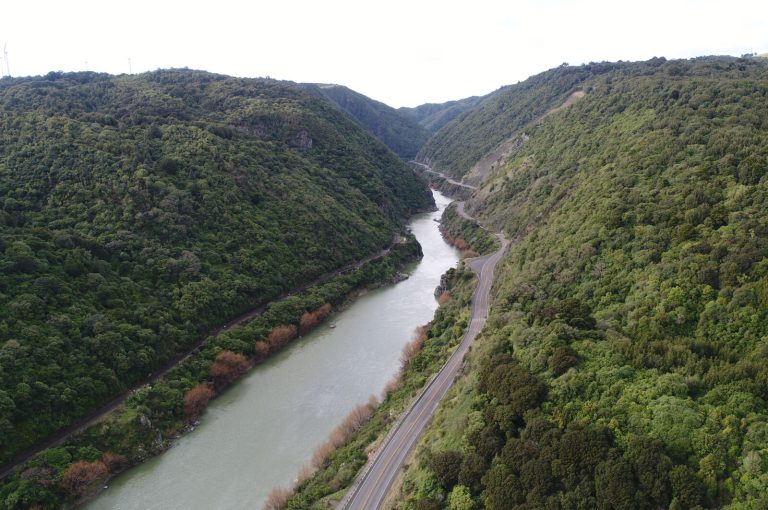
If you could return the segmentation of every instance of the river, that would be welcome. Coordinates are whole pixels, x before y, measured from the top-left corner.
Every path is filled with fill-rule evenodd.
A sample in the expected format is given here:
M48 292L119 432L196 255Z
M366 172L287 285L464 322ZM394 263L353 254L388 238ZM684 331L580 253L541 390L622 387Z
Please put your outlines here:
M437 307L433 293L443 273L456 265L460 253L442 240L436 223L451 200L437 192L433 192L439 211L416 215L408 225L422 246L424 257L412 270L408 279L395 285L369 292L315 331L299 340L252 371L210 405L196 430L182 437L171 450L116 477L102 494L84 507L89 510L261 509L272 487L286 487L332 430L354 406L366 402L371 394L379 397L385 384L398 371L401 348L413 337L415 328L431 320Z

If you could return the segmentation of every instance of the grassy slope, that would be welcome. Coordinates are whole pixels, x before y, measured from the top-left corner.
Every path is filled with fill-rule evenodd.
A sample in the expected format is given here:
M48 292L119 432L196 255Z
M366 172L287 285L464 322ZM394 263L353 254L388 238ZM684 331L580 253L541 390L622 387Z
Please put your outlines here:
M403 217L432 203L427 189L397 157L351 122L331 103L312 97L294 84L269 80L245 80L179 69L120 77L83 73L1 81L0 86L0 353L0 459L4 460L125 389L191 343L206 329L311 278L374 252L388 244Z
M402 508L440 508L470 497L485 508L763 508L768 492L768 366L765 362L768 333L768 125L768 65L758 60L700 59L618 65L617 70L582 82L587 96L567 109L550 116L529 130L530 138L513 159L486 180L475 205L483 210L484 220L522 237L509 251L500 272L492 316L469 375L446 404L406 481ZM534 391L542 383L546 393Z

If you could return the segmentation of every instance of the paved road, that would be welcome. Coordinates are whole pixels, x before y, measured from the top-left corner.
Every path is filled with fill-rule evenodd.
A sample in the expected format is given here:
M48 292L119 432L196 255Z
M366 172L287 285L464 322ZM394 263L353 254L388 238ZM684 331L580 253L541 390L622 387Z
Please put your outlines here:
M478 187L456 181L442 173L434 170L426 164L422 163L413 160L409 163L422 167L426 171L433 174L440 176L448 182L454 185L474 190Z
M457 213L463 218L473 222L475 221L473 217L466 213L465 206L465 202L457 202ZM481 224L480 228L486 229Z
M397 421L377 452L367 464L344 499L337 508L344 510L371 510L380 508L403 464L418 440L423 429L434 413L440 401L451 386L471 343L484 326L487 318L489 307L489 297L495 269L509 242L502 234L497 234L501 242L501 248L494 254L469 260L470 267L478 274L479 282L473 296L471 322L460 344L444 366L428 384L420 395L406 412Z

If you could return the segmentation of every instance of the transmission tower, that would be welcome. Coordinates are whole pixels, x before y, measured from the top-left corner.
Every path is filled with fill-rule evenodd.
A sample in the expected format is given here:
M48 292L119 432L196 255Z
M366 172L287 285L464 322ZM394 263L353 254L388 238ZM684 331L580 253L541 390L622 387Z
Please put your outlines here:
M10 73L8 60L7 43L5 43L3 52L6 69L6 73L9 78L11 77L11 73Z

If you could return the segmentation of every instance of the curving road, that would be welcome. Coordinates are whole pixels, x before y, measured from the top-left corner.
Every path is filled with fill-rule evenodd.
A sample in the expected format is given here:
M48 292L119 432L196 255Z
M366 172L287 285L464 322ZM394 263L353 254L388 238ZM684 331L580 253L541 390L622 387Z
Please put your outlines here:
M479 282L473 295L471 322L461 342L444 366L428 384L411 406L397 421L374 456L370 459L346 496L338 506L339 509L370 510L380 508L401 468L417 441L423 429L434 413L440 401L451 386L463 362L464 357L475 338L485 325L489 308L489 297L495 269L509 243L503 234L497 234L501 242L501 248L494 254L469 260L469 265L478 274Z
M439 176L451 184L473 190L477 189L477 187L457 181L442 173L432 169L429 165L413 160L408 163L422 167L425 171Z

